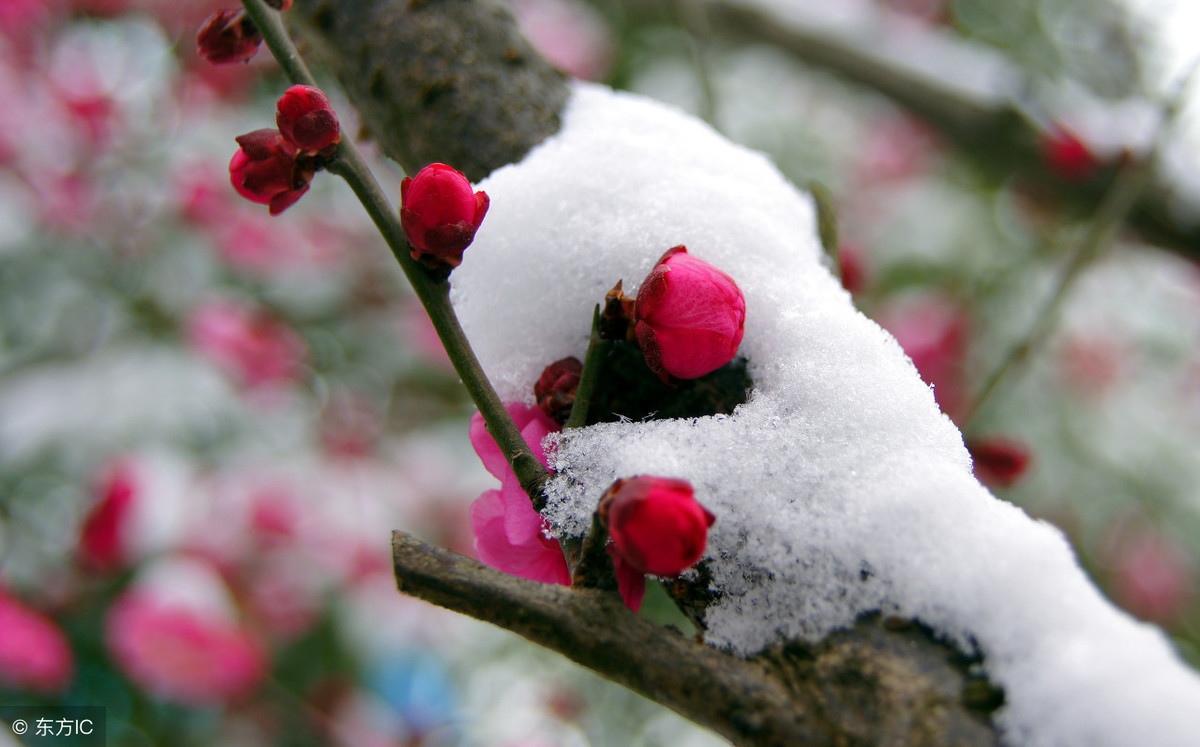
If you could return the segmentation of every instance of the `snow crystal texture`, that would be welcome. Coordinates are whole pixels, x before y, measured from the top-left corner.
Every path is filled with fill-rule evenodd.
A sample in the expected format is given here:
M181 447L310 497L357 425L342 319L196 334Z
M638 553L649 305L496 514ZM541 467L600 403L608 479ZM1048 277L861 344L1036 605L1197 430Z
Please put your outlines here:
M847 293L823 266L812 203L761 155L729 143L698 120L644 99L579 83L566 113L563 130L516 165L500 169L479 186L491 196L490 213L452 280L454 304L485 369L506 401L532 402L532 384L546 365L569 354L583 358L592 308L619 278L631 296L662 251L679 244L733 276L746 295L747 321L742 349L754 382L752 397L731 416L593 426L559 438L549 517L559 533L582 534L602 492L616 477L650 474L688 479L717 519L706 555L720 599L707 613L709 643L747 656L788 637L815 640L871 610L919 619L963 648L983 653L988 675L1007 692L1007 704L996 718L1007 742L1016 745L1200 745L1200 678L1180 662L1163 633L1113 608L1085 576L1060 532L989 494L975 479L961 438L894 339L855 309Z

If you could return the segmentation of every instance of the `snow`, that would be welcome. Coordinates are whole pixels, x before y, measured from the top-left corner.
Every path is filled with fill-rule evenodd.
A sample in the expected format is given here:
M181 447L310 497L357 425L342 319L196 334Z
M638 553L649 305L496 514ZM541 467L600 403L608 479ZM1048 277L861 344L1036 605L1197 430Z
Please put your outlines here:
M1060 531L995 498L974 479L960 432L938 409L930 392L894 339L860 313L822 263L812 203L762 156L725 141L705 125L658 103L578 83L560 132L515 166L503 168L478 185L491 196L491 211L452 279L454 302L483 366L505 401L532 402L532 385L545 365L567 355L583 356L592 307L619 278L631 295L662 251L678 244L733 276L747 297L747 322L742 349L755 384L751 399L727 417L597 425L560 437L548 516L558 533L581 534L601 493L615 478L645 473L691 480L699 500L717 515L707 554L719 600L708 612L707 642L745 657L788 637L815 640L873 610L920 619L965 650L982 652L988 676L1006 690L1007 704L995 717L1007 743L1027 745L1200 745L1200 678L1180 661L1162 632L1119 611L1104 599L1082 571Z

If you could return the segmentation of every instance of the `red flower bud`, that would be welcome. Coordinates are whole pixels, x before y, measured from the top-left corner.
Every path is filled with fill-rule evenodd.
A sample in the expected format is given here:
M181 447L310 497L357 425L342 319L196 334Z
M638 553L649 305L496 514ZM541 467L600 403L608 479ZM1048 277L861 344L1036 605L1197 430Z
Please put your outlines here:
M402 227L411 246L413 258L432 268L440 266L456 267L461 263L463 251L472 242L489 206L489 200L485 192L475 192L465 175L444 164L434 163L421 170L415 178L404 178L401 187L401 219Z
M340 142L341 138L339 122L327 96L319 89L303 85L294 85L277 102L277 125L283 137L303 152L318 153Z
M257 203L269 205L271 215L276 215L295 203L308 189L313 175L313 168L298 163L296 147L285 140L276 129L261 129L239 136L236 140L240 147L231 160L229 168L232 185L243 197Z
M245 62L251 59L256 53L263 40L261 33L242 9L226 9L215 12L202 24L197 36L198 54L214 64Z
M706 262L688 255L684 246L678 246L665 253L641 285L635 304L636 323L634 334L650 368L664 380L698 378L728 363L736 354L744 333L745 303L742 293L731 277Z
M1030 450L1022 444L1005 438L987 438L966 442L973 459L975 474L980 481L990 486L1006 488L1014 484L1027 470L1030 459Z
M602 523L606 526L617 553L636 569L652 575L676 577L699 560L705 550L708 529L716 518L695 500L691 485L684 480L644 476L617 480L606 492L598 509Z
M1043 135L1039 144L1043 161L1053 174L1064 181L1076 183L1087 180L1098 169L1099 161L1086 145L1072 133L1059 127L1055 127L1049 132Z
M564 424L569 416L574 403L582 372L582 364L577 358L569 357L555 362L545 369L533 388L539 409L550 418L560 424Z

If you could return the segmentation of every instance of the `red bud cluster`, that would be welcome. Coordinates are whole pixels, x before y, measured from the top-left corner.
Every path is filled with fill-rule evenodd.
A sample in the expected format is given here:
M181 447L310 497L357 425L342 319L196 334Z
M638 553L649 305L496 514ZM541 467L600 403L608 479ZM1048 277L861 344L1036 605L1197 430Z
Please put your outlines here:
M242 9L225 9L213 13L202 25L197 36L197 44L199 55L214 64L225 64L249 61L256 53L263 40L262 34Z
M341 139L339 122L326 95L318 89L297 84L289 89L277 103L277 123L280 129L260 129L235 138L240 147L229 163L231 183L242 196L254 202L270 205L270 215L276 215L295 203L308 189L315 172L324 167L328 159L332 158Z

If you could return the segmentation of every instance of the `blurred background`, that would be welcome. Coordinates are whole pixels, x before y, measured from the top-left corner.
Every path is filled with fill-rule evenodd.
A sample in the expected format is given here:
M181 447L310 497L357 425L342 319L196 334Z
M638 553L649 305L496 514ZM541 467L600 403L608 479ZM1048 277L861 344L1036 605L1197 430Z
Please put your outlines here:
M321 176L298 204L277 218L233 193L226 170L238 134L273 125L274 102L287 85L265 50L248 64L213 66L196 56L195 33L206 17L229 3L194 0L0 0L0 704L106 704L110 745L706 745L723 743L666 712L499 631L398 595L389 568L389 529L400 528L470 555L469 502L493 485L465 438L471 408L425 318L362 210L339 180ZM731 139L766 152L793 181L822 195L830 262L862 310L896 335L968 440L979 476L1002 497L1063 528L1099 587L1134 616L1163 625L1188 661L1200 665L1200 269L1200 121L1187 82L1200 48L1192 38L1200 20L1189 0L594 0L514 0L527 35L564 71L670 102L706 119ZM358 129L334 82L325 81L348 133ZM401 173L381 160L376 171L395 199Z

